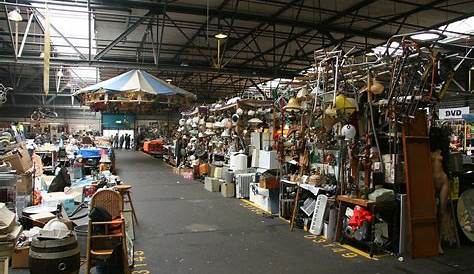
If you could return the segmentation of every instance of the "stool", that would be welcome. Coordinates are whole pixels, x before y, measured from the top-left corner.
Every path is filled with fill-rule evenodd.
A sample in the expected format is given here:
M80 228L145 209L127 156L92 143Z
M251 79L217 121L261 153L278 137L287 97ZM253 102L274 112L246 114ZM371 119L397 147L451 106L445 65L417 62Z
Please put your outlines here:
M130 189L133 187L131 185L127 185L124 184L120 185L115 186L115 189L119 192L122 197L122 205L123 211L131 211L133 216L133 218L136 224L138 225L138 221L134 208L130 193ZM130 209L127 210L125 207L125 204L128 204L126 203L130 204Z

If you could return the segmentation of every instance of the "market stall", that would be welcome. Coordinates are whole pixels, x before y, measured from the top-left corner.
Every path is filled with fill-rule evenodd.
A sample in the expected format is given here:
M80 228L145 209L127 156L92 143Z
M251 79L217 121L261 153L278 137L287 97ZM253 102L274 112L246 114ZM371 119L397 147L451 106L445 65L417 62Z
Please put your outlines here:
M277 215L289 221L291 230L297 227L316 235L323 235L330 240L346 243L367 251L371 256L385 252L416 257L429 257L443 253L443 247L461 245L457 229L464 224L455 214L458 189L456 183L459 179L455 172L472 170L470 128L468 123L451 123L452 131L445 130L446 123L439 123L438 108L452 79L453 70L446 57L433 51L430 43L420 42L411 35L392 36L387 45L397 40L401 51L396 52L387 47L386 51L365 60L350 57L341 51L315 52L315 67L300 81L285 88L272 91L271 99L242 99L238 97L195 108L183 113L175 132L173 143L165 146L168 150L166 160L176 166L175 171L187 178L202 178L206 190L220 193L225 197L235 197L248 200L252 204L270 214ZM440 110L445 113L461 116L461 112ZM461 158L452 150L462 150L465 155ZM460 168L460 158L468 165Z
M11 130L1 132L2 149L0 156L0 219L1 245L5 247L0 255L0 263L5 264L5 258L12 257L11 264L13 268L29 268L31 273L54 273L58 268L71 273L78 273L80 266L80 257L87 258L88 266L97 265L105 269L115 269L120 266L126 274L133 262L133 225L138 222L130 196L131 186L122 184L120 177L113 174L115 166L114 153L109 138L84 134L80 140L71 136L54 143L43 143L38 146L32 140L24 140L20 133ZM95 261L93 254L112 255L105 249L105 244L123 248L123 266L104 260ZM97 222L114 226L118 225L108 241L97 244L89 244L96 238L105 236L97 235L101 230L90 229ZM53 161L46 162L42 156L46 151L54 156ZM53 251L58 253L54 256L43 256ZM116 203L112 210L106 207ZM107 215L114 212L118 214Z

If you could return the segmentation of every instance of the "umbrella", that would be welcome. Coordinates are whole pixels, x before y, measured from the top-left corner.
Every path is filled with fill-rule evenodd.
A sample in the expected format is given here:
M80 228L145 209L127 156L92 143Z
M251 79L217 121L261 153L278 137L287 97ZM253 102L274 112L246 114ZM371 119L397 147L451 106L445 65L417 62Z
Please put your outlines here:
M143 92L152 95L157 95L168 96L179 95L196 99L194 94L183 89L170 84L144 71L138 70L132 70L104 81L84 88L74 94L77 95L99 91L103 91L107 93L130 92Z

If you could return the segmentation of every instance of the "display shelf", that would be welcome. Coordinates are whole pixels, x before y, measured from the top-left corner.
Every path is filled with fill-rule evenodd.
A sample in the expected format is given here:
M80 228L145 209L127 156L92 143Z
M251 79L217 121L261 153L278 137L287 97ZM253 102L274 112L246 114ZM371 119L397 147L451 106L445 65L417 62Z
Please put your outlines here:
M374 203L376 202L365 199L357 198L353 198L347 195L338 195L336 198L337 201L339 201L354 205L358 205L367 208L370 206L372 206L376 204Z

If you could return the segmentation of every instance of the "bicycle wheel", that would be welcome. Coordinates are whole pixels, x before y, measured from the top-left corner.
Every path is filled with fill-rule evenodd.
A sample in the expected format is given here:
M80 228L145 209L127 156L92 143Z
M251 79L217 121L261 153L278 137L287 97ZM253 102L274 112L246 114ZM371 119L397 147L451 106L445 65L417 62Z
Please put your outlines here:
M7 94L3 92L1 92L0 95L0 104L2 104L6 103L7 99Z
M41 117L39 112L35 110L31 115L31 117L30 115L31 120L35 121L39 121Z
M43 109L43 114L45 117L52 118L57 118L58 116L59 115L55 112L49 109L45 109L44 111Z

